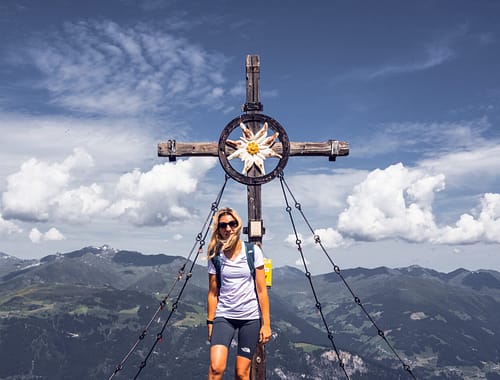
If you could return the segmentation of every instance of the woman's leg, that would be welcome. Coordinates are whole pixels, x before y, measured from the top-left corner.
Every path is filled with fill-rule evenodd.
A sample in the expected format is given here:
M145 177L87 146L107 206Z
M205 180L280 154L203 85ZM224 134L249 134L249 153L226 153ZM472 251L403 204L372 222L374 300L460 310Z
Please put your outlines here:
M250 380L251 365L252 361L252 360L242 356L237 356L236 358L235 369L235 379L240 380Z
M260 320L249 320L247 321L242 321L242 323L239 327L238 338L238 350L236 358L235 371L235 378L239 380L250 380L251 363L259 338L260 324L261 326Z
M210 363L208 377L209 380L217 380L222 379L225 369L227 361L228 353L228 348L223 345L213 345L210 349Z
M229 347L234 335L235 328L226 318L215 318L212 331L210 353L210 364L208 372L208 380L215 380L222 379L226 366L228 357Z

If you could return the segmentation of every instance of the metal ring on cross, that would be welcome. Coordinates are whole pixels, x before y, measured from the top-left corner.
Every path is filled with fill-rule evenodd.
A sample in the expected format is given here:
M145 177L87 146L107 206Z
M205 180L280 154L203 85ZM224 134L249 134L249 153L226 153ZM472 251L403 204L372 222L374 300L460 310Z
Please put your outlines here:
M238 182L248 185L258 185L266 183L278 176L283 170L287 163L290 152L290 146L287 134L283 127L275 119L263 114L243 114L229 122L223 130L220 137L218 145L218 155L220 163L227 174ZM277 166L272 170L266 173L264 162L268 158L274 158L279 159ZM242 167L238 170L229 163L230 160L240 158ZM241 128L242 135L237 139L233 140L233 133L237 127ZM277 151L274 149L281 145L281 149ZM271 130L270 134L267 133Z

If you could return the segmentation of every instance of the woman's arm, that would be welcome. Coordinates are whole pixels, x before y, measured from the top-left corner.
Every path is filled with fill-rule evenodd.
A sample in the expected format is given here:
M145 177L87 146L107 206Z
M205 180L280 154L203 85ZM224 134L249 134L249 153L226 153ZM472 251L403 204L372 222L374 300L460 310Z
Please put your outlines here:
M217 285L216 274L209 274L209 288L207 298L207 321L212 321L215 317L216 309L218 301L218 289ZM208 333L208 340L211 341L212 329L213 325L207 323Z
M257 294L262 317L262 323L261 327L260 332L259 342L263 344L267 343L270 339L271 335L270 316L270 309L268 293L266 284L264 266L261 266L256 268L255 278Z

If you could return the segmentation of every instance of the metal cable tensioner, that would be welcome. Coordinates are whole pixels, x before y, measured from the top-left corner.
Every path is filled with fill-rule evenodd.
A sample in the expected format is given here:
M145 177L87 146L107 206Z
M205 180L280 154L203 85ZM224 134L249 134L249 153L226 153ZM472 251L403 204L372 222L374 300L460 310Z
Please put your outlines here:
M347 379L350 379L345 369L345 365L341 359L340 354L333 340L333 335L330 330L323 314L321 304L318 300L316 291L311 278L311 274L307 267L302 248L302 243L297 232L292 213L292 208L289 203L286 193L287 190L294 202L294 207L298 210L312 234L314 239L315 243L319 245L329 261L332 265L336 274L341 278L342 282L353 298L354 302L358 305L377 331L377 333L385 342L391 351L411 377L416 380L417 379L411 368L401 357L387 339L383 330L382 331L368 312L362 303L360 298L356 295L342 274L339 266L335 264L323 245L319 236L315 232L305 215L300 204L296 199L285 180L283 172L278 175L282 190L286 205L286 210L289 215L296 239L296 244L304 266L306 276L311 287L316 303L316 307L320 314L327 333L339 361L339 365L342 369Z

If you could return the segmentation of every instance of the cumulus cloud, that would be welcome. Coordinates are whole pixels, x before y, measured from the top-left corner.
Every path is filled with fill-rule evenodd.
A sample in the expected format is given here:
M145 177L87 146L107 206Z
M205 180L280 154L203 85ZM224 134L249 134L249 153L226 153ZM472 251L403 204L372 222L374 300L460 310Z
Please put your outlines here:
M445 189L445 178L443 174L431 175L419 168L409 169L400 164L396 164L382 170L378 169L370 173L365 180L355 187L352 194L347 199L348 206L338 217L338 230L345 236L359 240L372 241L386 239L401 239L413 242L427 242L443 244L467 244L481 242L500 243L500 194L485 194L481 201L480 209L476 216L469 214L463 214L453 226L440 226L436 222L432 207L436 193Z
M82 178L78 177L84 169L91 167L94 162L91 156L83 150L77 148L73 153L61 162L50 163L32 158L21 165L20 171L7 176L7 190L2 194L3 214L6 219L16 219L21 221L87 223L96 218L122 218L135 225L164 225L170 222L191 218L194 209L191 201L200 179L205 173L216 164L216 160L211 158L198 158L194 160L180 160L176 164L166 163L162 165L155 165L151 170L143 172L136 169L117 178L115 184L109 187L108 192L97 183L81 184ZM6 231L15 231L15 224L4 220L2 229ZM37 240L38 232L32 231L33 239Z
M43 236L45 240L53 241L64 240L65 238L63 234L58 230L55 228L53 227L49 229Z
M4 219L1 213L0 214L0 236L3 235L10 235L16 233L21 233L22 229L14 223L10 221Z
M346 244L346 242L341 234L336 230L332 228L326 228L322 229L316 229L315 234L321 239L321 244L326 248L335 248ZM314 237L310 237L308 240L308 244L315 244L319 247L316 242Z
M63 234L58 230L53 227L48 230L48 231L44 233L40 232L37 228L34 228L30 231L29 236L30 240L34 243L38 243L41 241L57 241L64 240L65 238Z
M39 243L41 239L43 234L36 228L34 228L30 231L29 236L30 240L34 243Z
M85 151L81 149L75 149L73 153L62 162L48 163L32 158L22 164L19 172L7 176L7 189L2 195L3 211L4 216L10 219L16 219L24 221L46 221L56 213L63 216L68 212L72 213L72 207L76 205L78 197L82 203L85 198L85 194L98 189L92 188L88 189L84 187L79 188L83 195L77 194L78 190L71 190L67 193L73 173L93 166L92 157Z
M108 200L103 198L103 191L101 187L95 183L88 186L81 186L75 189L71 189L63 192L54 197L51 201L51 207L53 211L53 216L58 220L67 220L65 221L76 223L89 221L91 217L105 210L110 203Z
M314 235L311 234L305 237L301 234L299 234L299 238L302 247L309 247L314 246L320 249L319 242L320 242L323 247L327 249L330 248L335 248L344 245L348 243L338 231L330 227L326 228L316 229ZM291 234L286 237L285 242L288 246L292 247L296 247L296 238L294 234ZM316 236L319 237L319 241L316 241Z
M122 176L116 187L116 201L109 207L108 212L113 216L123 218L136 225L164 225L171 221L187 219L191 217L193 210L191 198L197 187L200 177L216 164L216 160L209 158L197 158L195 162L193 159L179 161L174 164L168 163L161 165L155 165L148 173L135 170Z
M286 237L284 242L287 246L292 247L297 247L297 240L298 238L301 242L301 243L303 242L303 238L302 234L299 233L297 238L294 234L290 234Z
M463 214L459 219L454 226L447 226L441 229L439 234L433 241L437 243L458 244L476 243L481 241L493 243L500 243L500 194L487 193L481 199L481 205L479 214L475 217L470 214Z
M183 235L181 234L177 234L179 233L175 234L174 234L172 238L174 239L172 240L178 241L183 239Z
M431 176L420 170L410 170L398 163L383 170L378 169L370 173L364 181L355 187L353 193L347 198L348 208L339 215L338 228L343 234L362 240L376 240L393 237L414 241L424 241L430 237L430 233L436 229L432 207L435 192L443 190L445 186L444 175Z
M44 40L36 42L31 50L30 60L46 78L43 83L50 93L54 102L66 108L87 112L115 115L126 115L137 114L182 106L190 107L201 104L220 107L224 91L222 87L224 81L223 72L226 59L222 55L210 53L189 41L145 24L125 27L108 20L101 21L82 21L74 23L66 22L58 33L53 33L50 43Z

